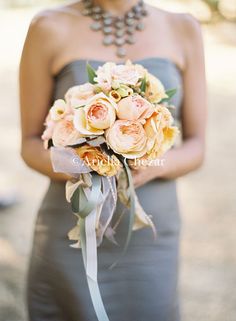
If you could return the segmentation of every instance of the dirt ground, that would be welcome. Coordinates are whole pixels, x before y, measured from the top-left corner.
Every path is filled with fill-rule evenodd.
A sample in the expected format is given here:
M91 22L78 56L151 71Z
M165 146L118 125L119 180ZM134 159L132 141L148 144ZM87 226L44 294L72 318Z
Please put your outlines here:
M235 227L236 223L236 206L235 201L236 179L235 163L236 155L235 145L236 137L236 113L235 109L236 93L236 67L235 60L236 52L235 25L221 24L221 26L204 29L209 97L209 123L207 137L207 154L205 163L202 169L179 180L179 197L182 211L183 229L182 233L181 272L181 283L183 321L236 321L236 253L235 249L236 239ZM24 279L31 242L35 215L44 191L47 185L47 179L26 168L19 156L19 146L20 142L17 79L17 70L20 52L28 23L34 11L26 10L6 11L0 13L0 30L2 30L0 38L0 89L1 93L0 142L1 157L0 162L0 194L9 191L14 191L18 198L18 204L11 208L0 212L0 321L25 321L24 298Z

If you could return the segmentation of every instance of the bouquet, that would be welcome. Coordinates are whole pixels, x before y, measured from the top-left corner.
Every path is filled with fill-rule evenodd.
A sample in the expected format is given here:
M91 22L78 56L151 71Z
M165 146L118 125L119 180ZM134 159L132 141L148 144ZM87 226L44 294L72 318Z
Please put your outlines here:
M133 185L130 165L150 166L161 157L173 145L179 129L173 125L173 119L169 109L169 101L175 93L176 89L166 90L160 80L150 73L141 65L127 61L125 65L108 62L95 70L87 63L88 82L71 88L66 93L64 99L56 100L50 110L45 123L46 128L42 136L45 148L50 148L51 158L54 171L69 174L71 178L66 184L66 200L71 203L72 211L78 218L77 224L68 234L70 240L75 241L71 246L81 248L91 297L99 321L109 320L103 305L97 282L97 248L101 243L105 235L111 242L116 243L115 236L115 228L111 223L118 199L129 209L129 227L123 254L126 249L133 231L146 227L152 228L155 236L155 227L150 216L146 214L139 202Z

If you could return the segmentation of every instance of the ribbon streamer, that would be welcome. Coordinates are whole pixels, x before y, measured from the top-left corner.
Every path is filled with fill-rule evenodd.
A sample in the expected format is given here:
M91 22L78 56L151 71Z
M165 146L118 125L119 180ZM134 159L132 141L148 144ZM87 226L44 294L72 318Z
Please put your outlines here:
M97 211L96 207L84 217L84 215L80 216L80 209L78 213L80 217L80 240L83 260L86 272L88 285L92 302L94 307L95 312L99 321L109 321L101 296L97 280L97 251L96 228L96 217ZM89 204L90 202L94 205L99 205L99 198L101 182L101 178L96 173L92 178L92 189L90 192L80 186L79 187L80 192L84 191L82 198L84 201L84 195L86 195L87 201L87 208L92 208L93 206ZM79 209L84 205L82 201L79 205Z

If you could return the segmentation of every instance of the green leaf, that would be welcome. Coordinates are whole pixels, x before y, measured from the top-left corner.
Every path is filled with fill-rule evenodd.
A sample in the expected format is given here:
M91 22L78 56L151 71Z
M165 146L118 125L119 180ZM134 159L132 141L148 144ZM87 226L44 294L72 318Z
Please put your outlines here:
M75 109L84 108L85 106L86 105L82 105L74 107Z
M71 205L73 213L79 213L79 209L80 201L79 202L80 196L80 186L78 186L78 187L74 192L71 198Z
M141 92L145 92L146 91L147 81L145 75L141 82L140 88Z
M174 89L170 89L166 91L166 95L169 97L162 99L160 103L167 102L176 94L177 90L176 88L172 88Z
M95 83L94 79L96 76L96 72L91 65L87 62L86 67L87 72L88 76L88 79L91 84L95 84L96 82Z

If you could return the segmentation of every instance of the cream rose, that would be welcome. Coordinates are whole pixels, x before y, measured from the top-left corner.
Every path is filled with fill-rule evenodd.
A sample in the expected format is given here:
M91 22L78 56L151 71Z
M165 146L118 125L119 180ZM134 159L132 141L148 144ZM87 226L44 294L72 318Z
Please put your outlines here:
M95 82L97 82L97 86L103 90L103 91L107 92L111 89L112 85L112 77L113 69L115 68L116 64L111 62L108 62L103 65L104 66L99 66L97 72L96 71L96 76L94 79Z
M67 106L66 102L62 99L57 99L59 100L56 100L50 110L50 114L51 120L56 121L60 120L64 118L67 112Z
M142 124L138 121L134 121L128 120L129 121L121 120L116 120L113 126L106 131L106 139L108 144L114 152L122 155L127 158L132 159L143 156L146 152L146 148L147 138L145 131Z
M118 102L117 107L117 116L119 119L134 120L145 120L145 119L150 117L154 111L154 106L149 102L145 99L139 95L133 95L122 99Z
M64 119L61 121L55 124L55 126L53 130L52 138L53 144L55 147L61 147L75 145L79 140L82 136L81 135L75 128L72 120L70 118L68 119Z
M77 86L75 86L69 89L65 95L65 99L68 105L73 109L80 106L84 105L88 99L92 97L94 94L94 85L93 85L89 83L85 83L85 84Z
M148 73L146 76L147 80L147 84L145 93L148 100L153 103L157 103L161 101L163 99L168 97L165 92L165 89L163 85L159 79L152 75L153 74Z
M104 133L104 129L108 128L114 123L116 116L116 111L117 106L115 102L103 93L99 93L88 100L85 106L75 111L74 121L74 125L76 129L80 132L85 135L100 135Z
M134 65L116 65L113 69L112 76L112 80L117 82L121 84L130 85L136 85L139 79L139 74Z
M131 64L123 65L117 65L114 63L108 62L98 68L96 75L97 73L97 75L94 80L98 83L98 86L104 90L106 92L112 89L118 89L121 84L128 85L135 85L137 84L140 77L140 75L135 66L135 65Z

